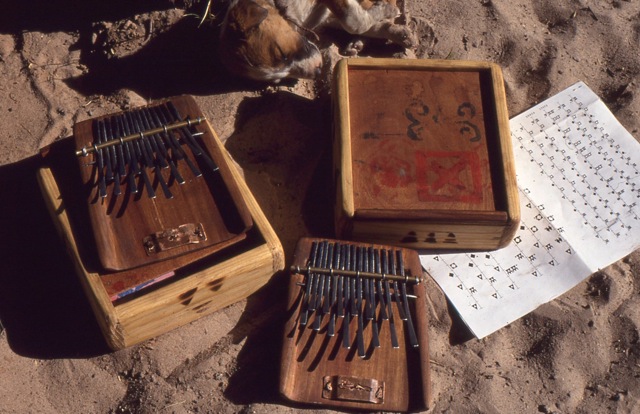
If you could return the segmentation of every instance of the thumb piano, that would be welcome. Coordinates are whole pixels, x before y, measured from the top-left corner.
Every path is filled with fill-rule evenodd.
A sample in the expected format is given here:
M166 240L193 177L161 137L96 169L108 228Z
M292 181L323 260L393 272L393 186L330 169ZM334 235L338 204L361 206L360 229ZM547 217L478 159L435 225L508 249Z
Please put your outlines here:
M111 270L124 270L164 260L207 247L221 248L241 239L252 224L251 217L228 168L213 161L215 150L198 141L205 119L203 115L184 115L196 113L195 101L182 97L151 106L85 121L75 125L74 133L83 184L88 187L87 202L98 253L104 268Z
M280 381L280 391L288 399L298 402L344 408L353 408L380 411L404 411L426 409L430 398L429 363L426 300L422 269L416 251L388 246L330 240L304 238L298 243L291 271Z
M43 152L44 165L39 171L39 183L54 222L62 236L107 342L112 349L120 349L161 334L245 298L266 283L272 275L284 267L283 251L279 240L213 129L191 96L179 96L143 107L82 121L74 125L74 137L57 142Z

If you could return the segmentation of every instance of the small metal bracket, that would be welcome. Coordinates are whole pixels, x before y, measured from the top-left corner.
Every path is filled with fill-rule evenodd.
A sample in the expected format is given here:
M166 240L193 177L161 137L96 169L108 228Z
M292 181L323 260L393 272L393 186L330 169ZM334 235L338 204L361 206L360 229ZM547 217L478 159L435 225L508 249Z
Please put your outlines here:
M207 237L201 224L188 223L179 226L175 228L167 229L148 236L143 239L143 244L146 251L147 255L151 255L178 247L190 244L196 244L207 240Z
M377 404L383 403L384 399L384 383L374 379L369 379L338 375L336 376L327 376L323 377L323 384L322 397L326 399L354 401L361 402L367 402Z

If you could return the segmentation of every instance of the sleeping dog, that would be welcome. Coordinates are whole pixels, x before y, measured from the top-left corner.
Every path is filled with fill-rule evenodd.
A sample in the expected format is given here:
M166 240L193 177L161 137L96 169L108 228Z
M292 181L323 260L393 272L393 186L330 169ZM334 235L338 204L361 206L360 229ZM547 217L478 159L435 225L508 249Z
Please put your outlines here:
M365 0L232 0L225 16L220 33L220 55L224 64L234 73L261 81L279 82L282 78L313 78L319 75L322 64L322 58L318 47L304 36L322 27L338 27L350 33L369 37L386 39L406 47L414 46L414 38L411 32L406 26L394 24L393 20L400 14L394 0L377 1Z

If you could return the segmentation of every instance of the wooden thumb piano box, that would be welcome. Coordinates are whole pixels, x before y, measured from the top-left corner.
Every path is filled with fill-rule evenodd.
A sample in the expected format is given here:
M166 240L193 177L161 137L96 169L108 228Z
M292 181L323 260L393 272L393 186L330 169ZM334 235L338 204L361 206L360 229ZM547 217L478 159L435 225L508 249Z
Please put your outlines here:
M277 272L284 268L284 253L279 240L215 132L191 96L180 96L145 107L79 122L74 127L74 137L53 144L43 152L44 165L38 172L38 180L51 216L66 246L107 343L114 350L127 347L166 332L245 298L261 287Z
M503 78L499 67L493 63L446 60L368 59L342 59L336 66L333 90L336 233L339 238L395 245L417 249L490 250L503 247L511 241L519 223L520 213Z
M400 412L426 410L429 406L431 397L426 288L418 255L415 250L375 244L326 239L302 238L298 243L291 266L279 388L281 394L289 400L314 406L325 406L333 408Z

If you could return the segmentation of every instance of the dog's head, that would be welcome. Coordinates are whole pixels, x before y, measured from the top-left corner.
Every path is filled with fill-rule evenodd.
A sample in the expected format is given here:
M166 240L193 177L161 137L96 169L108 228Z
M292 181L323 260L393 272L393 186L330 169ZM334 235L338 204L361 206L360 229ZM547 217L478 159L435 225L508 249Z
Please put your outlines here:
M298 32L298 28L280 15L275 7L266 0L236 0L231 2L223 23L220 38L220 55L224 64L234 73L257 80L276 82L286 77L297 78L314 78L319 74L322 63L322 57L317 47Z

